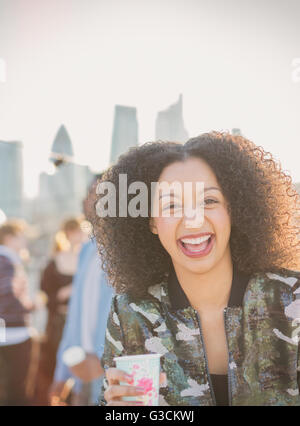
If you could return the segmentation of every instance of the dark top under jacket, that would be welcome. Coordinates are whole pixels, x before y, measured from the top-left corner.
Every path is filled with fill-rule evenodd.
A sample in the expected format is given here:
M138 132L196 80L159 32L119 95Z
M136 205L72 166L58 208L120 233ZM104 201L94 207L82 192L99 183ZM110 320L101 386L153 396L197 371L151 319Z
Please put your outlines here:
M191 305L178 280L173 267L168 281L169 295L172 306L175 309L183 309ZM233 264L233 275L232 286L228 306L239 306L241 305L246 286L249 280L249 276L240 272ZM210 376L217 406L225 406L229 405L228 390L228 376L226 375L210 374Z
M212 374L210 375L216 400L216 405L219 406L228 406L229 404L228 391L228 376L226 375Z

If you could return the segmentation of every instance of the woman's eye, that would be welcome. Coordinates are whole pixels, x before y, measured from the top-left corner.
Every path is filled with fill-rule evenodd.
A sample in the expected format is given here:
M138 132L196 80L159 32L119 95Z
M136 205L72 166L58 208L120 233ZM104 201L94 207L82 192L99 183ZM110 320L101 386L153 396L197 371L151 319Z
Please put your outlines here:
M211 204L218 203L218 201L214 199L205 199L205 204Z
M177 204L170 204L166 206L163 206L163 210L170 209L178 208L181 207Z
M182 205L180 204L176 204L172 203L164 206L162 206L162 212L169 212L171 214L178 212L182 210Z

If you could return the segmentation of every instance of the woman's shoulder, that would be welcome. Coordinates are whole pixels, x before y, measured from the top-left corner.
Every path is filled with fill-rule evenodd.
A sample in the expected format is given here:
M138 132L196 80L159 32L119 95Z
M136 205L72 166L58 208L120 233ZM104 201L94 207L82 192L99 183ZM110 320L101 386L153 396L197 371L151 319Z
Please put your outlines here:
M263 292L266 296L267 295L280 298L284 295L296 296L294 295L300 292L300 271L284 268L275 268L265 272L257 272L252 275L249 281L248 288L248 293L259 293Z
M129 315L136 314L139 316L141 315L146 318L151 319L151 323L155 317L160 315L162 309L162 305L166 302L166 283L162 281L162 283L154 285L148 288L146 293L142 297L132 294L115 294L112 299L112 306L114 311L121 315Z
M284 268L275 268L271 270L264 272L259 272L253 275L253 278L260 279L266 282L275 281L279 281L283 283L289 287L294 287L295 283L300 285L300 271Z
M141 304L162 303L166 296L166 286L167 286L166 282L161 282L161 283L150 286L143 295L135 294L133 292L127 293L117 293L113 295L113 301L121 305L134 303L137 304Z

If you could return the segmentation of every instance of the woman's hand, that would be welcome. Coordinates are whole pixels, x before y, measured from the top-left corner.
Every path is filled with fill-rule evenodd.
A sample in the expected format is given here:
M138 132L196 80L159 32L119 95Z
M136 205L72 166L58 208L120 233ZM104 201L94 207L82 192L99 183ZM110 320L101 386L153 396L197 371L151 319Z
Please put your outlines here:
M127 374L123 371L115 368L109 368L106 372L106 378L108 382L108 387L104 393L104 397L107 402L107 406L139 406L143 405L143 401L126 401L122 400L122 397L127 397L142 396L146 394L145 389L134 386L129 386L131 384L133 383L133 377ZM166 374L161 372L160 377L160 385L166 381ZM124 385L120 385L120 382L125 382L129 384L129 385Z

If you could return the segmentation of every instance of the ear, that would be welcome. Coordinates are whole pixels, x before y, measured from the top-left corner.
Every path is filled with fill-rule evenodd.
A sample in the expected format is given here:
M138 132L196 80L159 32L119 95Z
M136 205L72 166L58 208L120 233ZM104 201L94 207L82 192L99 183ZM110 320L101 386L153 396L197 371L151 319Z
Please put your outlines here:
M149 223L149 226L150 230L152 233L157 235L158 233L157 228L155 224L154 220L151 216Z

